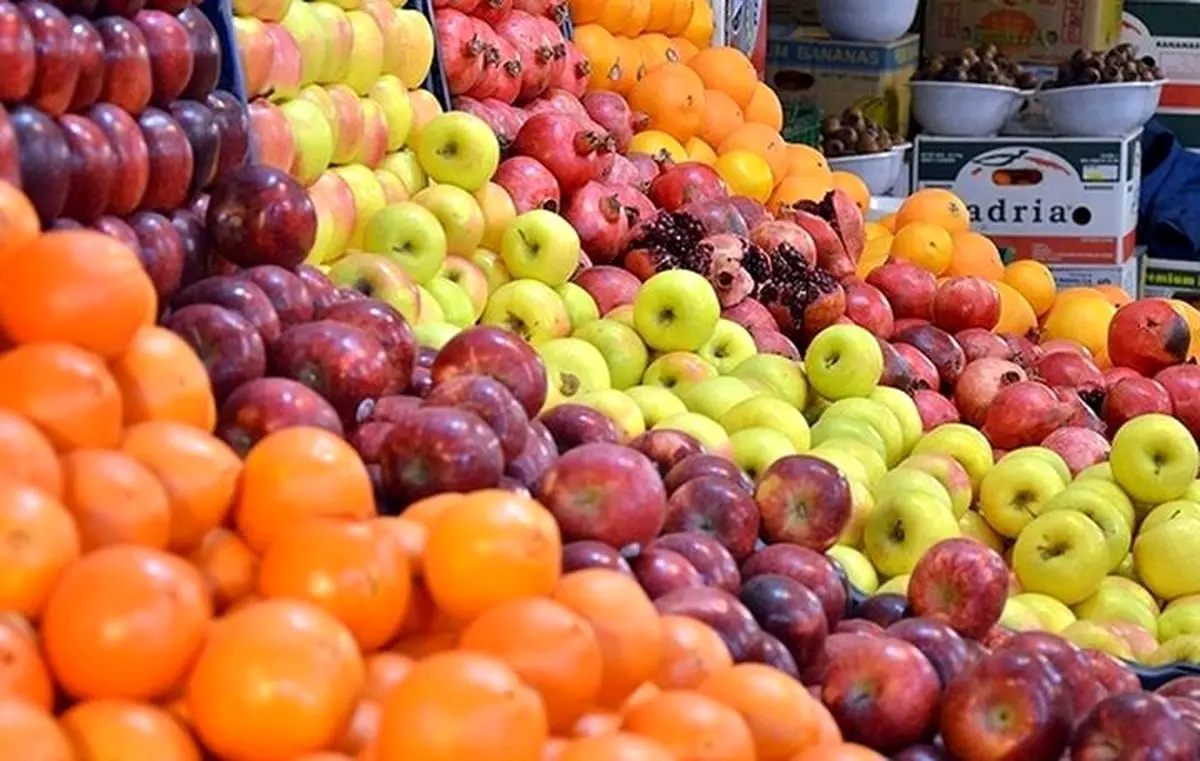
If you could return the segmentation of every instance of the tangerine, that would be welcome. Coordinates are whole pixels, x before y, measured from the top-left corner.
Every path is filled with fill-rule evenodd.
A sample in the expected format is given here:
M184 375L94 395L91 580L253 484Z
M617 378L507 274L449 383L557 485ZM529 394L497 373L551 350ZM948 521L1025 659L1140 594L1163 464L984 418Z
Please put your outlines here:
M670 615L661 616L662 638L662 655L654 683L662 689L695 689L712 674L732 666L732 658L727 646L717 633L706 624L690 617Z
M944 274L948 277L957 276L973 276L982 277L993 282L1003 280L1005 269L996 245L984 235L970 230L958 232L952 235L954 247L950 264Z
M151 420L171 420L191 425L207 432L212 432L216 421L216 407L208 374L204 365L185 341L169 330L155 326L144 326L135 333L125 351L110 363L110 369L121 392L124 423L128 425Z
M709 48L714 32L714 13L711 5L707 2L695 2L691 16L686 27L680 32L680 36L692 44L697 52Z
M705 90L701 121L696 136L710 146L716 146L744 122L742 110L730 96L719 90Z
M153 759L157 761L200 761L200 752L187 730L165 710L150 704L121 700L92 700L75 704L60 717L60 725L75 747L81 759Z
M0 181L0 268L10 258L21 253L34 244L40 233L40 224L36 209L26 195L15 185L6 181Z
M756 153L767 161L770 166L773 177L784 178L788 173L789 161L786 143L777 131L763 124L745 123L733 131L716 147L718 155L740 150L746 150Z
M584 738L571 741L563 749L558 757L559 761L673 761L676 757L664 746L650 739L633 734L617 732L601 736Z
M79 449L62 457L64 479L63 502L75 520L84 552L114 544L132 544L158 549L166 549L170 535L170 501L166 490L152 472L131 456L115 450Z
M54 687L46 665L40 653L36 636L26 619L20 618L13 621L0 619L0 701L20 700L46 711L52 710L54 705Z
M871 193L865 182L856 174L844 171L832 171L831 176L833 188L842 191L850 197L861 212L866 213L870 204Z
M1101 293L1115 306L1119 308L1133 301L1131 297L1122 287L1112 284L1100 284L1093 287Z
M703 82L706 89L720 91L732 99L739 109L744 109L749 106L755 94L759 81L758 72L744 53L735 47L723 46L704 49L686 64L695 72ZM693 40L700 47L699 41Z
M1035 260L1027 259L1014 262L1005 267L1003 281L1019 292L1033 308L1038 317L1044 316L1055 303L1056 293L1056 282L1053 274L1047 266Z
M55 498L62 498L62 470L52 444L35 426L22 416L0 409L0 476L37 487Z
M699 53L701 49L697 44L686 38L678 36L670 36L671 42L678 55L678 62L686 64Z
M751 732L744 719L733 709L701 693L681 690L667 690L645 701L626 714L622 729L658 742L678 758L718 761L755 761L755 744Z
M190 553L189 560L201 573L210 588L216 610L224 610L251 595L256 586L258 573L258 559L236 533L222 527L216 527L206 534L199 545Z
M864 746L851 743L822 745L804 751L794 757L789 761L886 761L887 757L880 754Z
M51 715L33 705L20 700L0 700L0 747L15 753L19 748L19 758L41 761L77 761L78 757L66 735Z
M746 121L765 125L776 131L783 130L783 116L781 103L776 93L763 82L756 82L754 93L749 103L745 108L744 116Z
M831 171L823 153L813 147L802 144L789 143L786 147L788 161L787 176L796 175L801 176L815 173L826 175L831 175Z
M68 511L57 499L31 485L0 478L0 568L4 569L0 585L0 610L13 612L35 622L42 613L48 599L64 571L80 554L80 541L77 528Z
M914 222L900 228L893 238L891 250L892 255L910 262L938 276L942 275L948 268L953 256L954 244L951 235L943 228L931 223L923 222Z
M720 670L710 675L699 687L700 692L737 711L745 721L754 740L757 761L788 761L794 754L819 744L824 734L820 714L828 714L827 709L813 698L799 681L772 667L754 663L745 663Z
M1080 294L1057 301L1043 319L1041 336L1043 340L1067 339L1084 346L1101 366L1107 362L1107 342L1109 325L1117 309L1101 294L1093 292L1093 294Z
M657 67L635 84L628 96L629 105L634 110L647 115L649 128L667 133L679 141L685 141L696 134L701 124L704 105L704 83L696 73L682 63L666 63Z

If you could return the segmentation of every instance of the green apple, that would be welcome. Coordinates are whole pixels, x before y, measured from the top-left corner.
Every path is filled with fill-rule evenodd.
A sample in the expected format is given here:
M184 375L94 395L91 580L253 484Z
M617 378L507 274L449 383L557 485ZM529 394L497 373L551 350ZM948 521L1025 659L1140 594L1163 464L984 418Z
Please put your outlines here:
M877 386L870 394L868 398L885 406L897 419L901 426L904 444L904 453L909 453L922 436L924 432L923 423L915 402L910 395L898 389L884 386Z
M758 477L777 460L785 456L797 454L795 448L787 437L772 428L759 427L743 429L729 435L729 444L734 462L746 472L753 481L757 481Z
M1113 439L1109 460L1115 480L1133 500L1153 504L1159 504L1181 498L1196 478L1200 460L1200 450L1187 428L1177 418L1157 413L1138 416L1124 424Z
M280 104L280 109L289 126L295 146L295 150L290 172L304 186L312 184L330 164L334 146L334 131L324 111L313 101L303 98L296 98Z
M1172 605L1157 618L1157 635L1160 641L1165 642L1182 635L1200 635L1200 602L1192 601L1182 605Z
M810 342L804 357L805 373L813 389L824 398L834 401L854 397L866 397L877 387L883 372L883 355L877 339L870 332L855 324L835 324L819 332Z
M379 167L390 172L401 180L411 197L428 186L428 178L424 171L421 167L414 151L406 147L386 155Z
M1059 634L1063 638L1081 648L1096 650L1103 652L1113 657L1128 661L1133 660L1133 653L1128 643L1121 637L1110 629L1095 621L1087 620L1078 620L1063 629Z
M867 476L865 484L869 486L874 484L888 472L886 464L880 454L869 446L856 439L850 438L833 438L823 442L813 449L828 451L843 450L856 459L862 465Z
M911 456L900 463L899 467L917 470L927 473L937 479L947 491L951 498L953 513L961 519L968 511L974 499L969 475L963 467L952 457L946 454L930 452Z
M491 179L500 162L500 145L491 127L479 117L462 111L450 111L436 116L423 127L417 151L418 159L429 177L440 183L447 183L470 192L478 191Z
M335 285L356 290L368 296L384 301L401 313L408 322L416 324L420 309L420 296L416 285L401 266L393 260L383 255L356 252L345 255L330 266L326 275Z
M1188 487L1184 494L1180 498L1185 499L1195 502L1200 502L1200 480L1194 480Z
M1073 481L1069 488L1080 490L1086 490L1095 492L1101 495L1114 507L1118 509L1131 531L1136 524L1135 507L1121 488L1114 482L1096 478Z
M788 358L774 354L756 354L740 362L729 374L742 379L760 381L771 389L772 394L799 410L804 410L807 405L808 395L808 385L801 366Z
M433 297L441 307L445 318L445 322L463 328L475 324L475 307L466 291L450 280L442 277L434 277L423 286Z
M1090 596L1072 608L1078 619L1102 622L1116 620L1137 624L1158 637L1158 622L1155 614L1150 610L1131 592L1115 587L1102 585Z
M1148 610L1157 615L1159 611L1159 606L1153 595L1143 586L1135 581L1119 575L1109 575L1101 582L1101 588L1110 588L1122 590L1132 595Z
M1031 457L1043 460L1050 464L1060 476L1064 486L1071 483L1072 479L1070 470L1064 459L1054 451L1044 447L1036 446L1018 448L1001 457L1000 462L1022 458Z
M841 417L829 417L821 416L810 430L810 437L812 444L818 446L826 441L834 439L854 439L873 449L886 462L888 451L887 446L882 437L873 426L861 420Z
M1168 521L1181 517L1200 519L1200 503L1182 499L1164 503L1156 507L1144 518L1139 527L1139 533L1147 532Z
M879 586L876 590L873 596L878 596L888 594L895 594L904 596L908 596L908 588L911 574L906 573L890 578Z
M1076 616L1070 608L1054 598L1044 594L1027 592L1014 595L1011 599L1019 602L1027 609L1034 613L1041 624L1040 628L1051 633L1058 633L1076 621Z
M1073 510L1081 513L1092 519L1104 532L1109 561L1108 572L1114 572L1131 549L1132 538L1130 527L1121 513L1120 509L1094 490L1067 488L1052 498L1043 508L1044 512L1059 510Z
M363 246L366 251L388 256L402 266L417 283L424 284L436 276L447 258L447 241L445 233L437 217L423 206L410 202L403 202L388 205L375 214L364 230Z
M648 428L652 428L662 421L687 413L687 408L672 392L660 386L650 385L629 387L623 391L638 406Z
M569 315L561 298L551 288L535 280L514 280L500 287L492 294L480 320L480 324L502 327L520 336L529 343L536 345L541 342L567 336L570 329Z
M728 457L731 453L727 432L715 421L699 413L685 412L660 421L651 427L655 430L675 430L690 434L699 441L712 454Z
M1027 525L1041 513L1050 500L1065 488L1057 472L1049 462L1033 456L1000 461L983 478L980 486L978 500L980 511L991 527L1005 537L1016 538Z
M749 331L737 323L724 319L719 319L717 325L708 341L698 349L697 353L716 367L721 374L728 374L742 362L757 354L757 347Z
M657 351L697 351L712 337L720 317L720 304L712 287L702 275L686 270L668 270L654 275L642 284L634 300L634 326L647 345Z
M830 407L832 403L822 397L812 393L807 399L807 403L802 409L804 415L810 426L814 426L821 418L826 410Z
M502 285L512 280L511 276L499 255L494 251L483 248L477 248L468 258L483 274L486 280L489 294L492 293Z
M927 493L912 490L894 494L881 503L879 499L867 519L864 529L864 544L866 555L882 575L893 576L911 573L917 563L929 549L939 542L960 535L957 524L946 503Z
M690 411L697 412L714 420L719 420L727 412L740 403L756 396L756 392L740 379L727 376L720 376L713 378L709 378L693 383L687 383L676 386L674 390Z
M889 466L897 465L905 454L903 432L899 422L886 406L869 399L849 397L836 401L823 413L822 418L841 418L858 420L871 426L882 437L887 450L885 458Z
M452 282L464 291L468 296L472 304L473 322L480 317L487 303L489 292L489 287L486 279L479 267L464 258L455 256L446 258L438 275Z
M1200 635L1182 635L1171 639L1163 643L1153 654L1143 659L1143 663L1149 666L1164 666L1180 662L1200 663Z
M810 435L809 428L802 414L793 406L774 396L759 395L744 400L727 411L718 419L721 425L731 434L746 428L759 427L773 428L788 437L797 453L808 451L810 447Z
M1147 589L1160 599L1170 600L1187 595L1200 594L1200 563L1196 562L1200 554L1200 520L1187 517L1178 517L1140 534L1134 544L1134 561L1136 573Z
M447 255L468 256L480 245L484 229L484 217L477 201L469 192L453 185L439 184L424 189L414 194L411 201L425 207L437 217L445 233L447 244Z
M566 305L571 322L573 332L593 322L598 321L600 317L596 302L586 290L574 283L568 282L555 289L563 300Z
M1081 471L1075 478L1075 480L1086 480L1097 479L1113 482L1113 478L1111 465L1106 461L1089 466Z
M430 291L420 285L416 285L419 297L419 308L417 318L417 324L426 324L447 322L446 316L441 304Z
M678 351L664 354L654 359L647 367L642 380L644 384L660 386L673 391L703 380L719 377L716 368L695 353Z
M419 346L440 350L452 338L460 332L461 328L450 323L439 322L415 325L413 330Z
M913 448L912 454L919 454L929 452L938 452L952 456L963 466L970 476L973 489L977 490L984 476L992 467L994 463L992 447L987 438L977 429L961 423L947 423L925 433Z
M1094 521L1080 513L1068 510L1061 510L1043 514L1035 518L1022 529L1013 547L1012 566L1024 591L1045 593L1068 605L1074 605L1088 598L1098 589L1107 572L1108 560L1104 534Z
M633 304L623 304L602 315L603 318L620 322L636 329L634 318L634 308Z
M858 482L864 485L868 484L869 476L865 466L848 451L843 449L825 449L821 447L817 447L804 454L823 460L833 465L851 482Z
M1123 560L1114 573L1118 576L1136 582L1138 582L1134 565L1133 555L1131 551Z
M1006 548L1005 541L986 521L981 515L973 510L969 510L959 518L958 522L962 536L974 540L1000 554L1004 552Z
M868 559L863 553L853 547L837 544L832 547L826 552L826 556L838 564L853 587L863 593L869 595L875 594L879 586L879 580L877 572Z
M998 624L1003 627L1016 632L1038 631L1042 629L1041 621L1037 614L1022 602L1014 597L1010 597L1006 601Z
M308 2L292 2L287 5L287 10L280 22L293 36L301 52L301 81L305 84L310 84L323 78L327 70L329 44L319 19Z
M852 502L851 513L850 517L838 538L838 543L857 548L862 546L864 529L867 519L874 508L874 499L869 487L860 481L849 479Z
M1169 610L1197 603L1200 603L1200 594L1196 595L1186 595L1167 602L1163 609L1164 610ZM1147 589L1146 594L1150 594Z
M406 144L413 122L414 113L408 91L401 80L393 74L384 74L368 89L368 97L379 105L384 114L388 126L387 151L397 151ZM427 125L425 134L429 134L429 125Z
M355 209L355 224L347 245L347 249L362 249L365 230L370 220L388 204L383 187L374 172L365 166L355 164L336 167L331 171L345 181L353 194Z
M534 346L546 366L549 386L545 409L549 409L563 402L574 401L588 392L611 388L611 381L604 358L596 348L581 339L565 337L548 340Z
M517 216L506 228L501 241L500 254L509 272L515 277L533 278L556 288L567 282L579 265L581 245L578 233L563 217L544 209L533 209Z
M911 469L897 469L887 473L872 485L872 492L877 506L910 492L922 493L932 498L946 509L949 514L957 520L953 513L952 501L944 486L935 478L927 473Z
M627 389L639 384L647 368L648 352L635 330L627 325L608 319L599 319L587 323L573 331L572 336L586 341L596 347L604 357L608 365L613 389Z
M646 431L646 422L641 410L635 401L620 390L610 388L586 392L578 396L574 401L602 412L614 421L624 436L625 441L629 441Z

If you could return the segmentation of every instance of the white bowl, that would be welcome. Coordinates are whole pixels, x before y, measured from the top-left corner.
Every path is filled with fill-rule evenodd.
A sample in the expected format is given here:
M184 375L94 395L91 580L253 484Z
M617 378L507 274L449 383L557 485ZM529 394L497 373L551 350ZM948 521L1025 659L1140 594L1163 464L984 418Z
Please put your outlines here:
M831 170L850 172L860 177L874 196L884 195L896 185L904 168L904 160L909 144L899 144L888 151L866 154L827 158L827 162Z
M1123 137L1136 131L1146 124L1157 109L1164 81L1150 82L1127 82L1074 86L1042 90L1037 95L1051 128L1059 135L1081 137Z
M910 81L913 114L925 132L932 135L963 137L979 137L996 135L1019 109L1026 96L1019 88L987 84L932 81Z
M869 42L892 42L906 34L912 25L917 12L918 0L819 0L818 9L821 24L832 39Z

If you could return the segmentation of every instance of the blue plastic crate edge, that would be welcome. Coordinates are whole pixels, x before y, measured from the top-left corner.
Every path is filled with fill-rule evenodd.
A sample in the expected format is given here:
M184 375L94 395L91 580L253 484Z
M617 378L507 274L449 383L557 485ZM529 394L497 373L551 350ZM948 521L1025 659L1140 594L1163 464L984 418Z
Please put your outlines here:
M434 95L441 105L443 109L449 111L452 107L452 100L446 78L438 39L435 12L431 0L413 0L412 7L422 13L428 21L434 34L434 49L433 58L429 73L421 87Z

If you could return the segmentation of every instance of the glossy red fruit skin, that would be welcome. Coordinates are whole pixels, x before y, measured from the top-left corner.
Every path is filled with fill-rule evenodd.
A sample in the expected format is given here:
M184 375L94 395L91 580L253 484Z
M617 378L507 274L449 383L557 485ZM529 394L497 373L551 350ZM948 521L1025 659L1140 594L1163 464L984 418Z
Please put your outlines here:
M218 252L224 257L238 266L248 267L265 264L272 264L291 270L303 262L314 242L316 230L316 211L311 199L303 187L284 172L264 166L243 165L221 178L212 189L206 217L206 227Z
M18 8L33 35L37 64L33 87L29 94L29 100L35 107L52 116L58 116L64 113L70 105L80 73L80 58L77 53L71 22L57 7L41 0L34 0L20 4Z
M0 53L0 71L5 71L5 76L0 79L0 101L7 103L17 103L23 101L32 90L37 71L36 58L36 46L33 33L23 15L14 4L0 5L0 38L10 41Z

